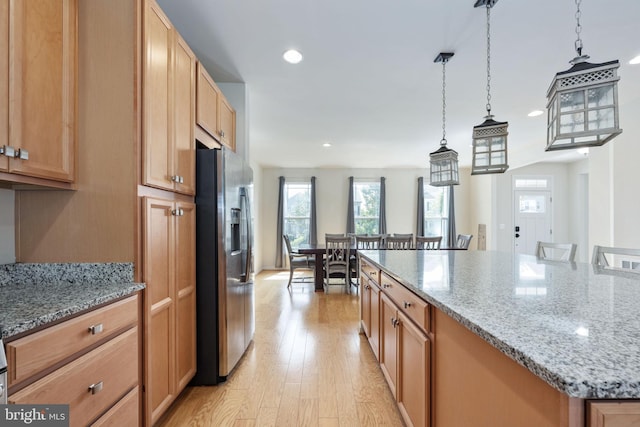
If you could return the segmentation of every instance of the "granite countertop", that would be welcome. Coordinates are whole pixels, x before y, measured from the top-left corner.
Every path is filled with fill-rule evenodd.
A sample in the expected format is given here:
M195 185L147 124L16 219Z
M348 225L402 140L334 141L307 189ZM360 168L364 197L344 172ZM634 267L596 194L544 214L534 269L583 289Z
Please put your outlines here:
M640 398L640 274L599 269L587 263L567 263L539 260L533 256L487 251L358 251L361 255L376 264L419 296L453 318L503 353L561 392L576 398Z
M0 313L0 338L5 339L105 303L127 296L144 289L144 284L133 283L133 265L129 263L113 263L99 264L81 263L79 264L18 264L0 265L0 299L2 306Z

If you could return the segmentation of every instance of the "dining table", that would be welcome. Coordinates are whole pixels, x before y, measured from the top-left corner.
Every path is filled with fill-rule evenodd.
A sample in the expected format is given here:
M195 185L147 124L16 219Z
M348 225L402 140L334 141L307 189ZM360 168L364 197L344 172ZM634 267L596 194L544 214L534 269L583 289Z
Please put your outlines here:
M314 290L317 292L324 292L324 278L323 261L326 250L326 242L313 244L311 243L304 243L299 245L297 252L301 254L310 255L314 255L315 260L314 269ZM357 252L356 247L353 245L350 249L350 254L355 256Z

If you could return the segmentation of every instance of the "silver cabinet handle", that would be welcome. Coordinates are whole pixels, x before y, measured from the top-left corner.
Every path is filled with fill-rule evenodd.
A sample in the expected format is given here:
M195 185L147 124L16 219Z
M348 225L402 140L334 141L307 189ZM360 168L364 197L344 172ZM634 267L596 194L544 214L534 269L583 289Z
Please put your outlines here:
M171 177L171 181L174 182L178 183L179 181L179 176L177 175L172 175Z
M23 160L28 160L29 158L29 153L27 150L20 148L16 151L15 152L14 157Z
M88 391L91 392L92 395L94 395L100 392L103 388L103 382L102 381L92 384L88 387Z
M15 157L15 149L12 147L8 145L2 145L0 148L0 154L3 154L8 157Z
M101 323L93 325L92 325L88 328L88 332L89 332L93 335L95 335L103 332L103 324Z
M225 134L224 130L220 130L220 136L223 137L225 136Z
M179 209L174 209L171 211L172 215L177 216L183 216L184 214L184 210L181 208L177 208Z

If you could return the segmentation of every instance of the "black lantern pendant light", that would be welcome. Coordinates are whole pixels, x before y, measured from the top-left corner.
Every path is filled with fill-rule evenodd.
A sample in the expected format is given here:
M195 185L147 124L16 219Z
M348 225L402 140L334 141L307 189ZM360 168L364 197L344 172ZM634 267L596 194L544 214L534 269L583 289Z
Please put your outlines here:
M433 62L441 62L443 66L442 77L443 75L442 92L442 126L443 134L440 143L440 148L434 152L430 153L430 185L438 187L441 186L459 185L458 157L458 153L454 150L447 148L446 131L446 64L454 54L452 53L440 53Z
M589 56L582 54L583 45L580 37L581 27L580 21L581 13L580 8L581 0L576 0L576 35L575 48L578 55L570 62L573 66L567 70L556 74L547 93L547 106L548 114L546 151L560 150L603 145L622 132L619 126L619 120L617 87L619 62L616 60L598 64L586 62Z
M491 105L490 84L491 80L490 67L490 12L492 8L498 0L477 0L474 7L486 7L487 25L487 105L486 103L487 114L483 123L473 127L473 146L472 175L482 174L503 173L508 169L507 156L507 148L508 122L499 122L494 120L491 111Z

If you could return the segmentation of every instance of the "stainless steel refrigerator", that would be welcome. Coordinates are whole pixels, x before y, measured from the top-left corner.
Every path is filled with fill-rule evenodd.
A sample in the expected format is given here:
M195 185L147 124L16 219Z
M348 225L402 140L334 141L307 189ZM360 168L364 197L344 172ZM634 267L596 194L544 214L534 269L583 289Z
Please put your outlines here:
M240 156L227 149L210 149L199 146L196 153L196 254L197 338L197 370L192 385L210 385L225 381L244 353L253 338L255 327L253 265L253 243L251 205L253 187L252 182L253 176L252 171Z

